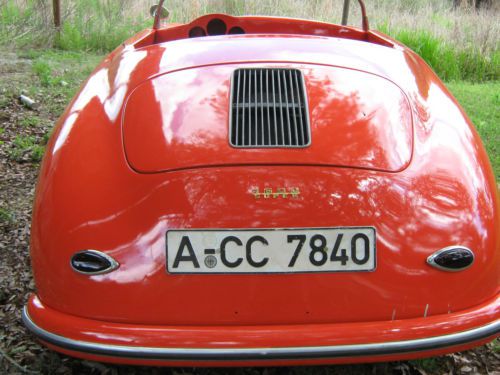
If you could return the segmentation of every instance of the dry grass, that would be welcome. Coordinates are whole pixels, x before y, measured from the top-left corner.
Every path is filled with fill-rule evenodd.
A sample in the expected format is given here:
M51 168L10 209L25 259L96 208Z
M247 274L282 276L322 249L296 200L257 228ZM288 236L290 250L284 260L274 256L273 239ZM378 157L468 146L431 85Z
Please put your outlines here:
M478 11L463 8L453 9L452 0L365 0L367 10L372 27L376 29L395 30L407 29L412 30L426 30L435 36L449 44L460 48L473 46L483 52L489 52L498 50L500 46L500 2L494 2L492 9L482 9ZM237 0L174 0L166 2L168 8L172 10L172 17L175 21L186 22L207 13L226 13L236 15L254 14L284 16L319 20L329 22L340 23L343 0L255 0L251 1ZM356 25L360 24L361 17L357 1L351 0L349 23ZM134 1L133 12L140 13L146 13L151 1Z
M452 0L365 0L372 28L389 31L406 30L425 30L452 46L459 48L472 47L484 53L488 53L499 50L500 34L500 1L494 1L491 9L482 9L478 12L472 9L453 9ZM226 13L236 15L254 14L284 16L312 19L340 23L343 0L206 0L167 0L165 3L172 13L171 20L177 22L186 22L207 13ZM157 0L88 0L82 1L70 0L62 2L62 19L83 27L92 23L92 18L98 18L113 24L117 27L123 24L134 31L152 24L148 14L149 8ZM0 26L0 42L2 37L17 38L26 31L33 38L38 38L40 43L52 41L51 28L51 1L35 0L0 0L0 18L5 25ZM15 7L22 11L30 10L30 17L20 17L14 20L18 25L8 25L12 18L8 7ZM359 24L360 18L359 6L356 1L351 0L350 24Z

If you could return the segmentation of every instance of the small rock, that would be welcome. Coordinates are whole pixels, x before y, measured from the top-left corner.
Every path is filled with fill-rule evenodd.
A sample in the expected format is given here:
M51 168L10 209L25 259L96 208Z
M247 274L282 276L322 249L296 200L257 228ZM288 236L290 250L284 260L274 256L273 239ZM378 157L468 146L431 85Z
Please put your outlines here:
M29 97L25 95L20 95L19 98L18 98L21 103L28 108L32 109L36 108L37 104L34 100Z

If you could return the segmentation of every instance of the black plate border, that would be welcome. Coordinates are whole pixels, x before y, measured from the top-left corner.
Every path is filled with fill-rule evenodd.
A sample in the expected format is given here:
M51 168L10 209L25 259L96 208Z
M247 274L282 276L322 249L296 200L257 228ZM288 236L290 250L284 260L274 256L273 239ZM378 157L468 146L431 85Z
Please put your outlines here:
M251 275L259 275L263 276L272 275L293 275L316 274L358 273L372 273L376 271L378 265L377 258L377 231L375 226L336 226L334 227L307 227L269 228L206 228L182 229L176 228L168 229L165 234L165 267L166 273L173 276L196 275ZM170 272L168 268L168 232L196 232L219 231L282 231L305 230L330 230L332 229L369 229L373 230L375 239L374 248L374 267L369 270L359 270L355 271L351 270L309 271L273 272Z

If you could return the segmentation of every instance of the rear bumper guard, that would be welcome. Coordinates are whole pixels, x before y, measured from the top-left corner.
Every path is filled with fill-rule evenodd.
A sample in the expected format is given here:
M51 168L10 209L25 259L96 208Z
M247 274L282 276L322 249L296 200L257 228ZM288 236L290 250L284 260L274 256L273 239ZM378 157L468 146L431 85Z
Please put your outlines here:
M326 346L288 347L253 348L170 348L131 346L97 343L72 339L49 332L38 326L31 318L25 306L22 315L23 321L27 328L41 340L67 350L107 356L139 359L212 361L271 360L304 359L335 358L369 356L395 354L431 350L455 346L488 338L500 334L500 320L498 319L486 325L460 332L433 337L399 341L363 344Z

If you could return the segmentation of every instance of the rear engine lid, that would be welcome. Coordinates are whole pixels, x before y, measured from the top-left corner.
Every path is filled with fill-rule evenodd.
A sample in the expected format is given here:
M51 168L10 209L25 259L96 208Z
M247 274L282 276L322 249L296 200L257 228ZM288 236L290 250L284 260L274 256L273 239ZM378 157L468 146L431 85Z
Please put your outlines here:
M214 166L247 165L317 165L351 167L396 172L405 168L410 161L412 152L412 117L408 99L398 86L386 79L370 73L338 67L293 64L273 64L245 66L228 64L224 65L198 67L171 72L149 79L138 86L128 98L123 115L124 146L128 162L135 171L147 173Z

